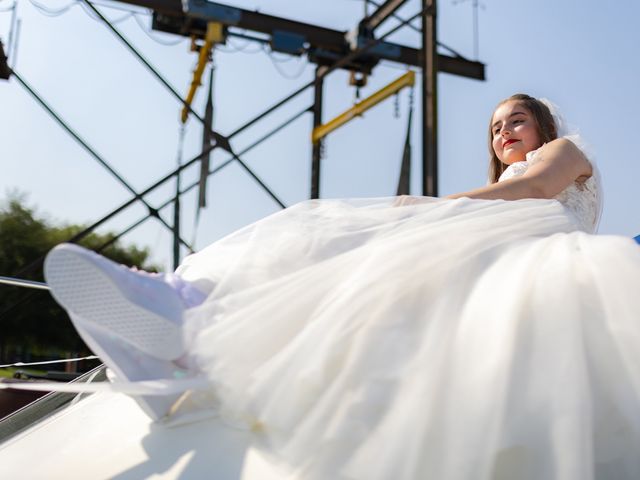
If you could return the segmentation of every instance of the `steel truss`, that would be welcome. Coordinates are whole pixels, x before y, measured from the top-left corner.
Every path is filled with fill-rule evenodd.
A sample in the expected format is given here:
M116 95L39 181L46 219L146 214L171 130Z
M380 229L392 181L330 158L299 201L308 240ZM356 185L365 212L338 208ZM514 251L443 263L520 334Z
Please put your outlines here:
M75 243L137 201L144 202L150 213L101 246L101 250L154 216L170 228L160 216L159 211L170 205L171 199L155 209L142 198L180 174L183 170L200 161L216 148L221 148L230 154L230 158L217 167L206 172L207 176L214 174L235 160L271 197L281 208L286 206L239 157L307 112L312 112L314 128L322 124L323 78L339 68L366 75L370 73L382 59L422 69L423 133L423 173L422 194L437 196L437 73L442 72L479 80L485 80L484 65L480 62L468 60L458 55L448 56L437 52L436 20L437 16L436 0L422 0L421 10L382 36L376 37L375 32L384 21L392 16L406 0L387 0L348 33L203 0L116 0L124 3L151 9L153 18L152 27L157 30L203 40L211 22L222 24L224 35L243 36L252 40L269 43L272 50L293 55L306 54L310 62L317 64L314 79L296 90L226 136L214 130L168 82L99 11L89 0L82 0L169 91L183 106L185 110L208 129L212 144L195 157L189 160L141 192L136 192L97 155L93 155L134 194L132 198L68 240ZM241 152L236 154L229 143L232 138L287 103L310 87L315 88L314 104L285 122ZM389 36L419 18L422 22L422 49L416 49L384 41ZM318 198L320 190L320 142L313 142L310 198ZM8 78L13 73L9 67L0 42L0 78ZM13 276L19 277L32 272L42 265L43 258L38 258ZM238 29L248 30L267 37L253 37L234 31ZM177 192L179 196L197 187L198 181ZM26 82L14 74L23 86L28 89ZM79 137L66 128L79 142ZM179 230L173 225L174 233Z

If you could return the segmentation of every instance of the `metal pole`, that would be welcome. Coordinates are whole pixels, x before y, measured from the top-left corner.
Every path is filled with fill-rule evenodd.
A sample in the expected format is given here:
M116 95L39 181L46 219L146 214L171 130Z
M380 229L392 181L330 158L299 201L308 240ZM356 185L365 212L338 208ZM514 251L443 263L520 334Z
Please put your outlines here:
M176 162L177 165L175 183L176 181L176 186L174 202L173 243L173 264L174 270L177 269L180 263L180 201L181 187L181 173L183 150L186 130L184 122L182 123L180 128L179 137L179 144Z
M314 129L322 124L322 104L323 94L324 72L328 67L320 66L316 70L314 86L313 126ZM311 193L310 198L315 199L319 198L320 190L320 168L323 138L319 141L313 143L311 177Z
M174 202L174 217L173 234L173 266L174 270L177 269L180 263L180 192L180 180L181 176L179 172L176 176L176 192Z
M0 284L4 284L21 287L25 287L35 289L50 290L46 283L29 280L0 276Z
M436 21L436 0L422 0L423 15L422 20L422 51L423 67L422 90L423 134L423 196L438 196L437 136L437 73L438 69L436 44L437 40Z
M213 142L211 131L213 128L213 91L214 73L215 67L211 65L207 99L205 110L205 124L203 127L202 150L207 149ZM199 216L200 209L206 207L207 181L212 151L210 153L202 157L200 161L200 178L198 198L198 204L197 211Z

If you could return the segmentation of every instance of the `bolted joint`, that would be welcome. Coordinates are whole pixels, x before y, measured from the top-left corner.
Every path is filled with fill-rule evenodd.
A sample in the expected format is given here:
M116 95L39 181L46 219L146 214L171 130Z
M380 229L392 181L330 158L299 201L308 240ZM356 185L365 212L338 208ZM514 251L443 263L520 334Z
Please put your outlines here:
M8 61L4 51L3 45L0 39L0 78L8 80L11 74L11 69L8 65Z
M160 217L158 209L157 209L150 206L148 207L149 215L149 216L154 217L159 219Z

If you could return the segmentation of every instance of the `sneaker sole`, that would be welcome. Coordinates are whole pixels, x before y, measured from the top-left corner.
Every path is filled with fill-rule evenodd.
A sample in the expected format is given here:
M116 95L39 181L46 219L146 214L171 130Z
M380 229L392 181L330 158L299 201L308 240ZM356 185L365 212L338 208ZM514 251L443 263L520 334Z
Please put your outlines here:
M133 382L144 380L163 379L175 378L175 372L179 369L165 360L155 360L159 362L165 362L164 366L159 363L156 371L150 374L149 369L141 370L139 362L131 349L127 349L124 343L118 343L101 333L101 329L72 315L71 319L83 340L95 354L99 356L105 365L115 373L118 381ZM165 396L129 395L152 420L159 421L167 417L173 405L183 394L174 394Z
M181 356L184 352L182 332L178 325L181 313L183 308L179 299L171 288L167 285L167 297L162 299L168 304L167 314L174 322L134 303L109 275L93 262L86 251L73 245L63 245L56 248L50 252L45 261L45 275L53 296L60 304L85 322L114 334L148 354L161 359L172 360Z

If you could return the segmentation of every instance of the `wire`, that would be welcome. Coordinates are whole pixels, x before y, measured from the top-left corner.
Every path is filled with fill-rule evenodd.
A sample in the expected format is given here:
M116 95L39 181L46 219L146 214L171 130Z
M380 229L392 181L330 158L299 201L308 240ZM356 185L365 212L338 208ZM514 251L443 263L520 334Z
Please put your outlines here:
M83 10L89 17L96 21L100 21L100 19L93 14L80 0L74 0L65 6L57 9L50 8L35 0L29 0L32 5L42 14L49 17L57 17L67 13L74 7L78 5L84 7ZM114 24L118 24L126 20L140 12L139 10L133 10L101 3L95 3L98 5L103 7L128 12L120 17L109 21Z
M81 0L73 0L65 6L57 9L55 9L46 6L36 0L29 0L33 5L43 13L53 16L57 16L67 12L73 7L81 3ZM116 4L93 1L94 4L105 8L127 12L129 14L133 14L145 12L149 13L152 11L147 8L132 6L134 8L129 8ZM14 0L15 4L18 0ZM0 0L1 2L5 0Z
M86 4L77 0L77 1L81 6L83 10L91 19L95 21L100 22L101 20L92 10L88 8ZM122 22L128 19L133 16L134 16L134 12L130 12L125 14L121 17L114 20L109 19L109 22L114 25ZM104 7L104 5L100 5Z
M29 0L32 5L44 15L51 17L56 17L66 13L74 6L78 4L78 0L74 0L65 6L57 9L50 8L40 3L35 0Z
M479 58L479 19L478 12L479 8L483 10L485 9L485 5L477 0L471 0L472 7L473 11L473 28L474 50L474 56L476 59ZM454 5L460 4L465 2L468 0L452 0Z
M268 43L268 40L256 37L252 37L241 33L231 32L231 30L228 34L228 42L229 48L222 47L222 45L217 45L216 47L219 51L227 53L240 52L250 54L255 54L263 52L263 45L258 45L254 50L248 50L249 46L256 42L264 44ZM235 45L231 43L231 37L240 38L247 41L241 46Z
M91 373L89 377L86 381L85 383L92 383L99 374L104 371L101 367L107 368L103 365L100 367L98 367ZM80 401L87 396L92 394L87 392L88 393L78 393L73 399L70 404L70 406L72 406L76 404Z
M107 8L123 11L135 13L141 13L145 12L148 14L150 14L152 10L148 8L141 7L137 7L133 5L129 5L129 8L123 6L118 4L109 3L105 3L99 2L94 0L93 3L96 5ZM75 0L78 1L80 0Z
M10 10L12 12L10 21L9 34L7 48L7 56L10 56L12 54L13 42L14 29L16 21L17 5L17 0L15 0Z
M162 40L158 37L152 34L151 30L146 27L140 18L140 15L143 15L143 11L139 10L129 9L113 5L96 2L92 2L96 5L106 8L127 12L121 17L113 19L109 19L110 23L115 25L123 22L133 17L140 29L152 40L159 44L166 46L174 46L185 42L186 38L181 38L171 41ZM36 9L45 16L56 17L65 14L72 8L77 5L81 6L83 10L92 20L100 22L102 20L92 12L84 3L79 0L75 0L63 7L58 9L52 9L43 5L35 0L29 0ZM10 7L5 10L0 10L0 12L9 11L13 7ZM145 9L146 15L150 14L148 9Z
M241 52L251 54L261 53L262 49L262 44L268 43L268 41L264 39L261 39L238 34L230 34L228 35L235 36L238 38L242 38L246 40L246 43L242 46L234 46L237 52ZM255 42L259 42L258 46L252 50L249 50L249 46ZM233 46L230 39L229 44Z
M267 46L263 44L262 48L269 53L273 60L274 61L278 63L288 63L295 59L292 55L285 54L281 54L272 50L266 50ZM282 55L279 57L278 59L278 55Z
M185 42L186 38L181 38L177 40L169 41L163 40L152 34L151 30L145 26L140 18L144 11L146 15L150 15L150 10L129 9L113 5L96 2L94 0L94 4L102 7L127 12L121 17L108 20L112 24L118 24L133 17L140 28L150 39L162 45L169 46L174 46ZM75 6L80 5L85 13L94 21L101 21L101 19L92 12L84 3L79 0L74 0L65 6L57 9L53 9L42 4L35 0L29 0L32 5L43 15L51 17L56 17L65 14ZM13 7L8 7L0 12L10 11Z
M290 74L284 71L279 64L288 63L295 59L291 56L289 56L285 59L277 59L275 52L268 50L266 45L263 45L262 48L268 55L272 63L276 70L283 78L290 79L295 79L300 78L308 66L307 62L298 60L302 67L296 73Z
M85 360L95 360L100 358L94 355L91 355L86 357L67 359L53 360L49 361L33 362L26 363L22 362L13 363L13 364L0 365L0 369L1 368L22 367L27 366L41 365L63 363L68 363L77 362Z

